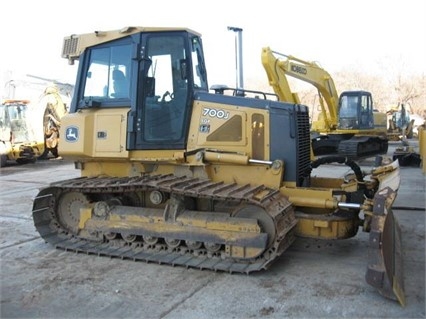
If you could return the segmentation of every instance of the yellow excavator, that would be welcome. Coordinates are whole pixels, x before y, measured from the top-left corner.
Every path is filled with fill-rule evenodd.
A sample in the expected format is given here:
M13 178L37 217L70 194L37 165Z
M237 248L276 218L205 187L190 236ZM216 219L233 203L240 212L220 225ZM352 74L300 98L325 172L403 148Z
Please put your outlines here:
M239 94L228 95L209 91L201 35L193 30L182 28L126 27L118 30L102 31L65 37L61 55L71 63L79 61L74 93L69 112L61 120L60 134L61 138L60 153L65 159L72 160L82 177L55 182L41 189L33 201L33 218L36 229L45 240L60 249L165 264L235 273L250 273L267 269L299 237L322 239L343 239L355 236L360 228L370 233L366 281L386 297L405 303L400 242L400 230L392 211L392 204L397 194L400 181L400 170L397 160L364 173L354 161L340 158L354 172L343 177L321 177L312 173L317 167L335 160L326 158L311 161L311 144L308 106L267 99L267 94L260 98L246 97L247 90L238 87Z
M371 93L366 91L344 91L339 96L333 80L329 73L314 62L307 61L288 55L282 54L265 47L262 51L262 63L267 74L269 82L280 101L300 104L300 100L297 94L291 90L287 77L290 76L313 85L318 91L321 113L317 120L312 122L311 130L312 136L312 148L315 155L326 155L335 154L356 159L378 155L386 154L388 149L387 128L387 118L385 113L375 111L373 107L373 101Z

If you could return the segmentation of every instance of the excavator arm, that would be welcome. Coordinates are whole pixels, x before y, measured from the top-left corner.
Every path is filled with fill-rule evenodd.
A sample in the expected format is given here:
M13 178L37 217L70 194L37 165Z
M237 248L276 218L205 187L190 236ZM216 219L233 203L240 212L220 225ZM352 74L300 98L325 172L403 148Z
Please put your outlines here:
M292 93L287 79L287 75L311 84L317 88L320 98L320 103L325 129L328 131L336 129L338 122L338 105L339 97L333 80L329 73L314 62L305 61L292 56L286 55L273 51L268 47L262 48L262 63L267 74L270 84L281 101L293 103L300 103L299 99L296 93ZM279 55L285 57L285 60L281 60L274 55Z
M277 59L269 48L264 48L262 51L262 63L266 71L268 77L269 83L272 86L280 101L284 101L296 104L300 104L300 100L297 93L291 91L290 87L285 74L283 62Z

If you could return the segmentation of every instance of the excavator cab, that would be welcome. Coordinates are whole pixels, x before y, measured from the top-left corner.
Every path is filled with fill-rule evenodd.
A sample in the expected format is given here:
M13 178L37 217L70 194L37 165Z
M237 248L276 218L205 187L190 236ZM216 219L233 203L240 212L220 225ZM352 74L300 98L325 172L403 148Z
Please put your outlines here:
M355 130L360 129L374 129L373 106L372 96L371 93L364 91L346 91L341 94L339 98L338 115L339 122L338 123L338 128L343 130L347 129L351 129Z

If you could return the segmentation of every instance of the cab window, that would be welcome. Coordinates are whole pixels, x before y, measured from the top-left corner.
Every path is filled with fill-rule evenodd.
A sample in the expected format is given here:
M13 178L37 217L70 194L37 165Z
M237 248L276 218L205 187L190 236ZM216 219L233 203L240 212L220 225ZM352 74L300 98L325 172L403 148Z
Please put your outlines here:
M107 99L130 98L130 71L127 64L131 59L131 45L119 45L121 46L116 46L92 49L90 57L89 65L86 77L84 92L84 98L91 98L95 97Z

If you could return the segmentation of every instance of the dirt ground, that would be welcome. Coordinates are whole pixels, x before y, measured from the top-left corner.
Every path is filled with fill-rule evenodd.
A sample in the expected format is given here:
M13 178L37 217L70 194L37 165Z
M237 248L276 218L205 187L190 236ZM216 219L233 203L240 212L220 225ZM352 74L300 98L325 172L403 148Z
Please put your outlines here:
M69 161L41 161L34 164L9 166L1 169L0 176L1 192L0 196L1 318L195 318L382 318L425 318L425 177L418 167L401 167L402 182L395 204L394 213L401 226L403 245L405 290L407 305L402 308L397 302L385 298L364 281L367 262L368 234L361 231L354 238L337 241L322 241L299 239L268 270L248 275L233 274L108 258L57 250L43 241L35 230L31 212L33 199L40 188L54 181L77 177L78 172Z

